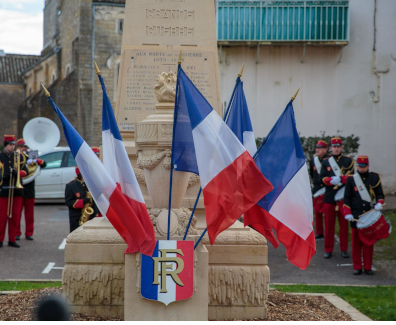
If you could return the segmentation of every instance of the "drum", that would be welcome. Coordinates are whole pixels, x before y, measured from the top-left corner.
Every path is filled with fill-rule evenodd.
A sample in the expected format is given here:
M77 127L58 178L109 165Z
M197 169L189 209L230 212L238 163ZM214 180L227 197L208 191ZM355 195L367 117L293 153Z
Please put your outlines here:
M315 198L321 196L325 194L325 188L322 188L316 192L313 196L313 198Z
M359 237L363 243L370 246L375 244L378 240L387 238L391 232L392 228L391 224L388 218L382 215L380 211L374 209L360 216L357 225Z
M344 199L345 190L345 186L343 187L337 191L336 196L335 194L335 198L334 196L336 202L340 201Z

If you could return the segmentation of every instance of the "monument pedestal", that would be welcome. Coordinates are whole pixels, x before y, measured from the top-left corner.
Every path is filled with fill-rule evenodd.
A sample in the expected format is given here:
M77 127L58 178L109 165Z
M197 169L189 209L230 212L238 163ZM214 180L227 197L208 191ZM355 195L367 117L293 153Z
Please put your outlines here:
M140 278L141 274L140 265L141 258L140 253L130 254L125 254L125 272L128 276L125 279L125 321L208 321L208 293L207 295L208 280L209 256L208 251L204 245L200 244L195 251L194 284L194 293L192 297L188 299L174 302L167 306L161 302L142 298L140 291ZM182 237L172 237L171 240L182 240ZM188 235L187 240L193 239ZM199 237L195 236L196 240Z
M101 316L122 317L124 309L124 281L125 277L124 260L124 252L127 247L124 241L107 219L103 218L95 218L77 229L67 237L67 244L65 248L65 265L62 276L62 288L68 304L72 312L84 314L88 316Z
M209 297L209 320L229 320L236 319L241 320L258 318L265 319L267 315L267 310L266 303L268 295L270 278L270 271L268 267L268 247L265 238L260 234L250 228L243 228L243 225L238 220L234 225L222 233L218 236L214 245L210 247L207 235L203 238L203 243L206 244L209 252L209 285L208 289Z

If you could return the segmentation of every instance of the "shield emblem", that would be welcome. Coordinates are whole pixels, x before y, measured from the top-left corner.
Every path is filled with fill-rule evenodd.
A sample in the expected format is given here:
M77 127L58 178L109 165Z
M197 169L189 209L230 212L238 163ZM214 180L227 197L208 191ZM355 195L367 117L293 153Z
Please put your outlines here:
M142 254L141 273L141 294L143 298L159 301L167 305L175 301L184 300L192 297L193 291L194 259L194 241L189 241L159 240L157 243L152 257Z

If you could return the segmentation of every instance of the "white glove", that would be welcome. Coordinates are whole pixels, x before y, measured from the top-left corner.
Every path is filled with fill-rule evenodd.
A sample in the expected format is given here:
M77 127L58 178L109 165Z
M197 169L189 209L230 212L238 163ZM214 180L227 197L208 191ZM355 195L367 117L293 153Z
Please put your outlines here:
M28 159L27 162L28 166L29 165L33 163L33 159Z
M37 159L33 159L33 162L36 163L37 163Z
M331 180L331 184L333 185L337 185L341 182L341 178L338 176L333 176Z
M354 220L353 215L349 214L345 216L345 219L348 221L352 221L353 218Z
M384 208L383 207L381 203L377 203L374 207L375 210L380 211Z

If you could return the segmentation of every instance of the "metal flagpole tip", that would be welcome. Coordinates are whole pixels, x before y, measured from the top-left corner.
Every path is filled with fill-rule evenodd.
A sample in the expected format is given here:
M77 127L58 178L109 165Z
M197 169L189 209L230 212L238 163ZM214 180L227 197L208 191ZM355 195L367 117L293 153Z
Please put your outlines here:
M180 50L180 53L178 63L180 66L182 63L182 50Z
M50 93L49 92L43 84L42 82L41 85L41 86L43 90L45 95L47 98L50 97Z
M243 63L240 71L238 75L239 78L241 78L243 74L244 67L244 63Z
M291 100L294 101L297 96L299 92L300 88L298 88L298 89L292 97Z
M101 74L100 70L96 62L97 61L94 61L95 71L96 69L96 74L99 75Z

